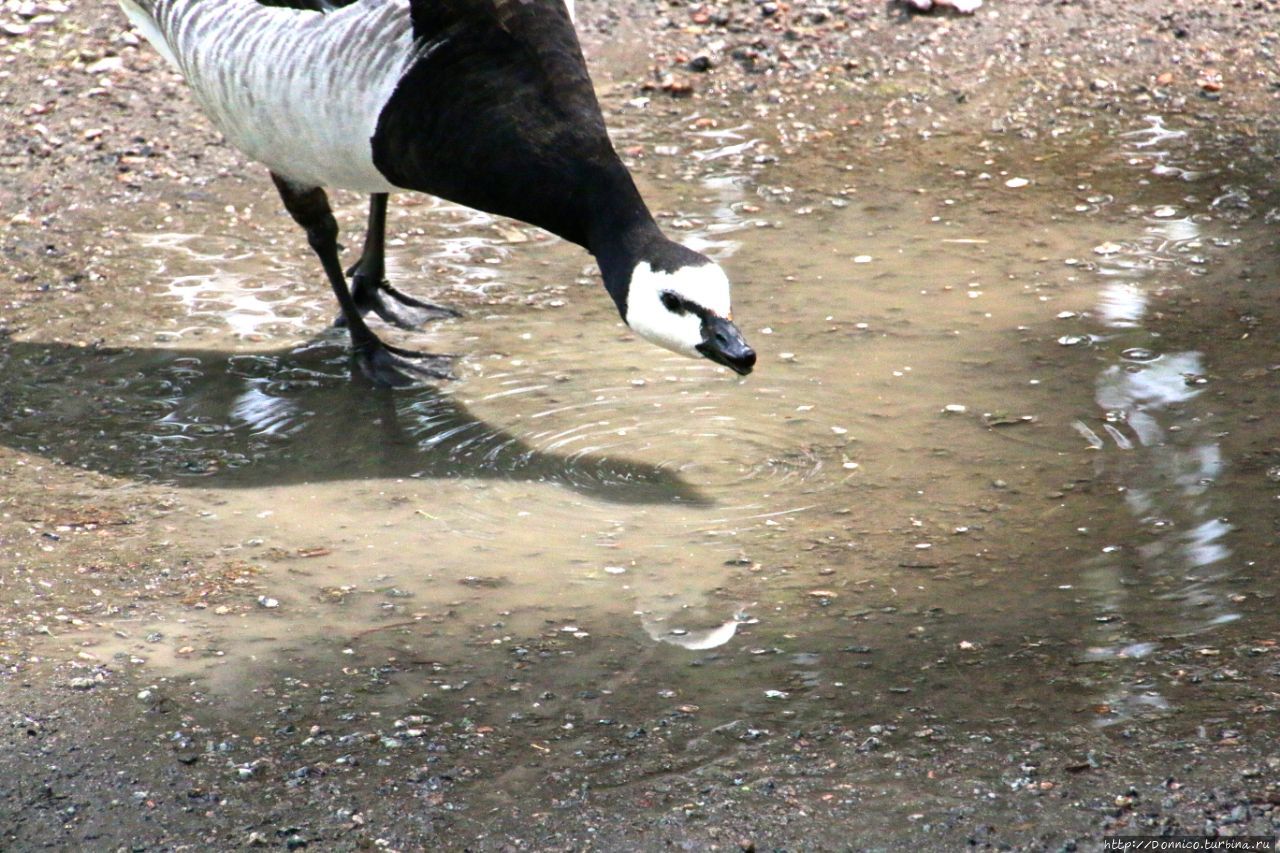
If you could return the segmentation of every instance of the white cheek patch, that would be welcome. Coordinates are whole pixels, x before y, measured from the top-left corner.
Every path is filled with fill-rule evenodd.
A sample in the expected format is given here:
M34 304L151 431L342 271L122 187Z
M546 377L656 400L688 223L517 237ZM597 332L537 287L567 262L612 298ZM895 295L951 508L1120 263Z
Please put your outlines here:
M701 306L716 315L728 318L730 311L730 284L722 269L716 263L685 267L670 273L656 271L645 261L635 267L628 289L626 322L635 332L656 345L687 356L700 357L696 348L702 341L702 320L691 311L683 314L669 310L660 298L664 292L672 292L684 300Z

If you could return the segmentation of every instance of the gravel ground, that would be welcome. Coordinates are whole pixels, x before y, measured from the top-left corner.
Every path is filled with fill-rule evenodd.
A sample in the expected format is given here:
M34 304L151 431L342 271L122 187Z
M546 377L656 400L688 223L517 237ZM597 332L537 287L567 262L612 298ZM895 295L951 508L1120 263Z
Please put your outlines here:
M950 736L920 708L897 712L874 729L813 720L767 730L743 719L708 729L689 711L641 708L579 737L575 747L530 763L526 744L552 731L551 722L529 721L527 731L438 717L411 702L380 705L398 673L371 655L351 661L361 683L332 685L323 673L292 672L270 695L254 694L232 713L191 688L153 687L143 675L92 658L60 659L38 653L42 638L96 620L153 602L203 596L212 601L254 596L253 578L185 556L166 523L177 497L161 485L120 481L5 446L0 449L0 551L6 564L0 585L0 847L7 849L602 849L1096 849L1103 832L1280 833L1280 759L1275 758L1278 668L1272 637L1251 637L1197 659L1163 651L1147 664L1150 673L1231 711L1207 718L1182 715L1102 732L1080 729L1038 741L1014 722ZM873 167L878 157L910 158L926 142L952 136L964 144L1018 145L1153 112L1180 116L1269 181L1276 176L1280 2L1006 2L991 0L974 15L915 14L894 3L681 3L580 3L581 28L609 109L649 98L653 115L688 101L725 121L745 116L770 133L756 164L766 170L824 159ZM194 205L212 208L261 177L222 145L159 59L130 33L113 4L8 0L0 5L0 248L0 354L11 340L114 341L129 333L111 309L145 267L118 251L129 230ZM557 665L545 637L525 640L535 666ZM133 303L128 322L143 323L163 308ZM1249 310L1244 295L1227 294L1223 317ZM1265 467L1271 438L1259 434L1250 452ZM642 174L649 159L642 145L626 152ZM994 767L1006 783L999 791L988 784ZM0 412L13 397L0 383Z

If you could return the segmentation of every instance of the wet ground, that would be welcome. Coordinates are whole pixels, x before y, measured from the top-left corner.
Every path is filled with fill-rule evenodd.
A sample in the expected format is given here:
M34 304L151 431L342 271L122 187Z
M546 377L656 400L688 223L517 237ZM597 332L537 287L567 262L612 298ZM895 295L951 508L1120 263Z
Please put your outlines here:
M74 119L7 153L9 275L0 323L0 551L0 702L7 724L0 759L0 846L16 849L227 849L241 846L415 849L1094 849L1110 833L1276 834L1280 790L1275 539L1278 525L1275 148L1258 88L1224 104L1208 77L1169 97L1090 78L1090 106L1063 107L1062 91L1028 116L1018 88L974 90L981 106L939 113L934 91L871 76L838 88L793 71L712 74L691 98L675 97L636 55L648 18L609 24L589 5L584 16L611 125L665 229L720 259L735 280L735 315L762 358L751 378L660 352L626 333L586 256L531 229L423 199L398 199L391 221L394 281L465 314L396 341L458 355L455 383L384 394L353 380L319 270L255 171L243 169L205 128L189 139L190 105L109 14L72 8L61 37L116 45L127 65L105 95L69 85L71 95L120 107L90 118L127 123L129 102L156 107L119 152L52 166L62 152L117 131ZM876 11L871 28L962 38L967 24L989 35L1006 3L972 18L912 18ZM706 32L660 34L654 68L706 48ZM340 217L357 242L362 201L343 196ZM771 57L766 24L752 50Z

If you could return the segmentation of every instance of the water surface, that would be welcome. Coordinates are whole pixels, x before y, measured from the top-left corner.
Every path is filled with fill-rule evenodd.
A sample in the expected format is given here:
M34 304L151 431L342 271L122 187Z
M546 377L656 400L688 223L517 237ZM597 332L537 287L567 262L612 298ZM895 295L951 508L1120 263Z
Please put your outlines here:
M931 728L975 734L1029 723L1046 732L1173 714L1195 698L1142 670L1151 654L1212 646L1269 614L1250 595L1272 571L1256 559L1269 534L1266 478L1237 478L1226 436L1243 416L1215 405L1216 368L1196 342L1192 317L1172 344L1158 314L1171 294L1210 289L1262 238L1237 212L1241 203L1173 119L1153 118L1100 140L1069 139L1043 160L929 145L921 155L850 168L799 159L770 169L757 162L751 126L692 136L680 150L656 148L639 169L667 230L720 259L735 280L735 314L762 361L749 379L639 343L620 323L585 254L522 227L431 202L398 207L392 221L396 285L467 311L420 334L386 333L405 345L460 354L456 383L390 394L353 381L319 271L282 220L243 233L234 221L209 234L163 228L136 239L152 270L147 293L166 306L161 324L89 346L30 337L8 347L15 402L0 424L4 442L71 464L181 489L175 536L203 564L225 568L252 596L215 594L136 608L91 639L96 650L234 705L290 677L354 683L364 668L384 667L376 697L349 701L354 713L411 707L494 722L537 713L547 736L574 742L564 719L622 718L682 706L709 727L738 720L836 719L867 726L927 707ZM348 199L342 215L358 223L360 202Z

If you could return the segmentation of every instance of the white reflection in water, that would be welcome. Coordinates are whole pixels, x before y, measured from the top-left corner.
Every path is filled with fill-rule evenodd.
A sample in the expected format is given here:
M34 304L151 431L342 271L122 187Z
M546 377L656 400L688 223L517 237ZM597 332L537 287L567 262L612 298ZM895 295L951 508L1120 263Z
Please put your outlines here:
M1148 225L1146 229L1147 233L1155 237L1172 242L1181 242L1199 239L1202 235L1200 224L1190 217L1179 219L1167 219L1157 220Z
M1145 315L1147 307L1147 296L1144 290L1135 284L1122 282L1114 282L1106 285L1100 294L1097 310L1103 322L1111 328L1132 328L1138 326Z
M250 433L256 435L286 435L300 430L304 425L300 408L290 399L265 393L260 387L253 386L247 389L236 398L231 407L232 420L248 427Z
M297 287L290 271L275 263L263 274L260 252L246 248L240 241L197 234L160 232L141 236L137 239L143 248L154 251L157 263L157 281L163 283L168 295L177 299L191 317L208 321L208 325L183 328L175 333L178 339L196 330L227 328L236 336L247 338L263 336L272 331L300 332L312 323L313 297ZM185 275L176 273L188 263L193 263L201 272Z
M1130 535L1141 543L1131 548L1110 546L1088 564L1083 577L1096 594L1095 645L1086 652L1085 660L1118 662L1143 658L1156 650L1157 643L1132 638L1130 622L1163 637L1192 635L1238 618L1221 583L1230 576L1224 565L1232 553L1225 539L1232 529L1219 508L1221 497L1212 490L1225 465L1221 449L1200 410L1205 370L1202 353L1191 351L1159 354L1142 346L1121 351L1118 362L1103 369L1096 382L1095 400L1106 416L1100 432L1079 421L1072 425L1095 450L1119 449L1101 459L1115 470L1129 512L1137 524ZM1167 265L1185 269L1185 252L1203 238L1201 224L1192 218L1148 222L1144 237L1099 268L1101 276L1124 276L1131 281L1106 283L1098 297L1097 315L1106 326L1139 334L1148 310L1148 295L1135 279ZM1150 684L1122 667L1114 673L1103 701L1113 711L1103 725L1170 710L1169 702ZM1151 116L1148 127L1126 134L1128 146L1159 162L1165 173L1185 178L1192 174L1167 164L1173 152L1153 147L1182 138L1186 133L1167 129L1159 117ZM1159 624L1171 618L1174 626Z
M1202 374L1200 353L1187 352L1162 357L1158 360L1142 365L1122 364L1108 367L1098 380L1095 396L1097 402L1111 417L1124 421L1135 434L1140 444L1151 449L1160 445L1165 436L1160 423L1160 413L1169 406L1192 400L1201 390L1188 384L1188 378Z
M1134 449L1132 464L1123 466L1124 496L1130 512L1155 538L1135 549L1146 585L1153 581L1172 588L1163 596L1182 605L1176 611L1181 622L1174 634L1192 633L1238 617L1227 604L1226 594L1216 588L1226 573L1206 575L1199 570L1225 562L1232 554L1224 539L1233 529L1219 514L1211 489L1225 467L1220 446L1181 407L1192 404L1203 390L1192 383L1203 371L1202 357L1197 351L1169 354L1149 363L1112 365L1099 377L1095 398L1110 418L1124 426L1136 442L1115 444L1121 449ZM1091 571L1096 582L1108 589L1109 610L1125 612L1124 575L1128 573L1118 556L1104 555ZM1121 431L1107 424L1113 434Z
M1172 140L1186 138L1187 132L1182 130L1172 130L1164 126L1164 117L1157 114L1153 114L1142 117L1149 126L1120 134L1121 137L1131 141L1126 144L1133 149L1147 149Z
M728 620L712 626L699 628L687 628L678 618L681 608L677 608L668 615L659 615L652 611L636 611L646 634L654 641L679 646L689 650L706 650L723 646L734 637L739 627L745 624L754 624L759 621L752 618L741 608Z
M1129 153L1136 158L1140 157L1148 162L1154 161L1151 170L1152 174L1163 177L1171 177L1187 181L1197 180L1204 173L1167 162L1174 152L1165 148L1156 148L1168 143L1186 140L1187 131L1168 129L1164 123L1164 117L1159 115L1148 115L1143 117L1149 126L1121 134Z
M727 236L749 227L749 223L735 210L734 205L739 204L744 200L743 182L747 179L735 174L722 174L705 178L700 185L715 195L715 203L706 222L698 228L688 230L679 235L679 242L720 262L724 262L736 254L741 245L740 241Z
M245 338L262 335L270 329L287 328L293 331L303 331L314 321L302 310L310 303L310 297L299 294L288 294L280 287L253 289L255 275L221 272L176 277L167 282L168 292L178 299L191 316L213 318L213 325L225 325L234 335Z

